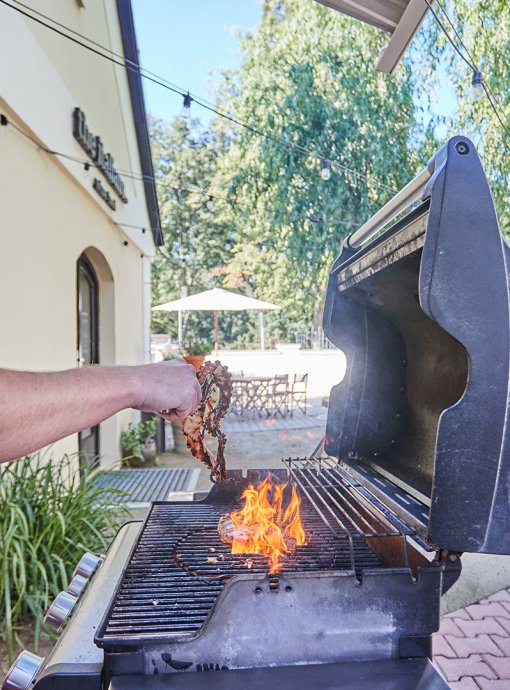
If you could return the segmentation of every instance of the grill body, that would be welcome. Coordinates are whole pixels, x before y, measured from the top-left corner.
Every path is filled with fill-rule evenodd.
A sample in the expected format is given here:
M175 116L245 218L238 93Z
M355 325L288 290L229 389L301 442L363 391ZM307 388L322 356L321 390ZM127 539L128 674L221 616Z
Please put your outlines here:
M281 573L268 576L265 556L252 557L253 565L248 569L245 555L230 556L228 547L222 546L216 527L220 516L237 508L237 500L248 483L254 483L265 473L253 471L244 479L239 472L230 473L228 482L215 486L205 501L198 503L154 503L95 640L105 651L106 676L112 678L137 665L145 675L175 673L167 658L189 665L186 672L327 663L349 660L394 659L430 654L430 634L438 627L439 608L444 566L420 553L411 533L403 536L398 519L392 523L387 516L372 509L372 527L363 533L354 521L343 530L320 514L304 494L301 513L309 542L283 560ZM362 503L356 503L353 489L349 501L363 515L369 515ZM333 513L343 516L332 498L325 498ZM206 560L221 555L226 559L211 564ZM290 472L299 472L293 465L304 461L290 461ZM289 480L290 474L283 471L278 479Z
M270 576L265 558L234 555L220 542L217 527L220 516L235 509L243 488L266 475L255 470L244 476L234 471L200 503L153 503L144 524L121 531L79 603L62 638L35 679L34 690L127 690L131 688L257 689L271 687L331 690L373 688L445 690L446 686L430 664L430 636L439 626L440 598L460 574L459 551L510 553L509 378L509 251L500 234L490 192L473 144L458 136L439 151L426 170L352 236L353 249L348 240L331 270L324 313L324 328L329 338L346 353L346 376L331 392L325 441L309 458L287 459L278 479L292 482L299 490L308 543L284 557L280 574ZM423 180L428 180L419 204L388 229L380 225L399 212ZM374 240L367 239L375 228L382 230Z

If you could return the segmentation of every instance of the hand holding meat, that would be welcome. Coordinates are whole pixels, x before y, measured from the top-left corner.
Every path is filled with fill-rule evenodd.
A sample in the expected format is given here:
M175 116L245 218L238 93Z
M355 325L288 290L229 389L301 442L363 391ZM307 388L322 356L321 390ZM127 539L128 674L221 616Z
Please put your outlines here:
M220 428L222 421L228 410L230 403L232 391L231 376L227 368L218 361L212 362L207 361L197 373L197 378L202 390L202 399L195 412L184 420L182 427L186 437L187 445L195 457L203 462L210 471L211 481L224 481L226 477L226 470L224 452L226 441L226 437ZM217 451L215 456L206 446L203 440L206 434L217 439Z
M148 412L156 412L169 421L184 419L195 411L202 397L202 392L193 367L182 360L174 360L168 362L164 362L137 367L141 392L140 401L134 408Z

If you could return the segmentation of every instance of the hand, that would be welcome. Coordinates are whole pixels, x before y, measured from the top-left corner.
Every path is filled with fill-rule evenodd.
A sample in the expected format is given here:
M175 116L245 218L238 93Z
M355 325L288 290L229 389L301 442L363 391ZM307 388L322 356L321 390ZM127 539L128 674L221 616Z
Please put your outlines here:
M196 375L194 367L181 360L173 360L166 362L162 362L136 367L139 378L139 388L141 392L140 403L132 406L136 409L147 412L156 412L169 421L183 419L193 413L201 400L202 394Z

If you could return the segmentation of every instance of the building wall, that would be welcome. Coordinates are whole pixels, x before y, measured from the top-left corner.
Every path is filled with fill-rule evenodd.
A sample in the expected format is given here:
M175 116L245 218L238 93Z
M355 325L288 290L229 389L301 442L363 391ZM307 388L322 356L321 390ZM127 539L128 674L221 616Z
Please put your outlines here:
M135 364L149 361L150 262L154 249L142 182L123 177L129 203L123 204L104 177L92 168L86 172L82 163L49 155L9 126L0 128L0 232L2 238L0 308L0 366L36 370L56 370L77 366L77 260L84 251L94 267L100 284L100 361L104 364ZM10 69L0 70L0 110L11 122L45 147L85 160L87 155L72 135L72 113L76 106L85 112L90 129L102 139L106 150L114 156L116 169L141 172L125 70L89 54L74 44L31 22L5 6L0 6L0 42L10 58ZM82 10L75 0L30 1L29 5L122 54L115 0L87 2ZM106 465L119 457L118 436L133 414L126 411L100 426L102 462ZM117 211L112 211L91 186L95 176L116 200ZM54 445L54 455L78 450L76 434ZM131 229L120 223L139 226Z

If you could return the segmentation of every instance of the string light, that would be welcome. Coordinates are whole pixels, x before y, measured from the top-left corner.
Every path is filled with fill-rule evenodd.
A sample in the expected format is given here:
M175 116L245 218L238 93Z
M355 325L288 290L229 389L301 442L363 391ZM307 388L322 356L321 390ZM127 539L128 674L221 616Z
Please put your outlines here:
M191 106L192 98L189 93L183 95L183 105L181 111L180 116L186 120L189 120L191 116Z
M206 205L212 212L215 208L215 200L222 199L237 205L252 209L254 208L251 203L241 201L233 195L229 196L218 194L211 194L206 190L198 188L194 189L183 187L178 187L146 175L140 175L124 170L118 169L118 172L132 179L140 181L147 180L159 186L188 194L197 194L208 197ZM13 129L39 149L50 155L63 158L74 162L83 167L86 173L94 164L79 158L45 147L15 124L8 121L6 115L0 114L0 125L10 125ZM293 213L274 207L263 206L265 213L270 212L274 218L284 218L289 221L305 219L315 223L322 223L326 221L321 217L313 214L307 216L300 213ZM351 226L359 226L359 220L334 220L330 219L327 224L343 224ZM116 221L116 225L121 225L135 229L143 230L142 226L132 225ZM153 233L156 231L151 229Z
M5 0L0 0L0 3L18 12L26 17L87 50L122 67L129 69L128 65L136 68L139 72L140 76L182 97L184 101L181 114L186 120L189 116L184 112L187 108L189 112L192 101L211 112L253 133L275 142L285 147L296 151L305 156L322 161L321 154L286 139L270 132L264 131L243 121L224 111L220 107L207 105L207 101L203 98L183 93L182 88L157 75L144 69L137 63L117 54L105 47L62 24L42 13L30 8L17 0L13 1L49 21L92 44L88 45L59 29L46 23L32 14L12 5ZM330 161L330 165L334 168L350 173L360 180L369 181L368 176L337 161ZM378 180L372 180L371 184L393 194L398 190Z
M330 163L328 159L323 159L322 161L321 176L322 180L327 181L330 179L331 175L331 167Z
M473 72L471 82L473 95L475 99L481 99L485 93L482 74L479 70L475 69Z

